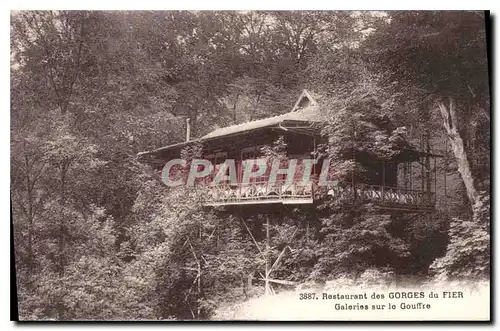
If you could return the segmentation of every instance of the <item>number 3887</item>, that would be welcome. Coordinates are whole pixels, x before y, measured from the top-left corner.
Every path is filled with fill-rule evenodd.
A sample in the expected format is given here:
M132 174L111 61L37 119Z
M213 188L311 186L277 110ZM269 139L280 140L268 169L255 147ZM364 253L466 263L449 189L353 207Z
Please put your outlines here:
M307 300L316 299L316 293L300 293L299 296L299 300Z

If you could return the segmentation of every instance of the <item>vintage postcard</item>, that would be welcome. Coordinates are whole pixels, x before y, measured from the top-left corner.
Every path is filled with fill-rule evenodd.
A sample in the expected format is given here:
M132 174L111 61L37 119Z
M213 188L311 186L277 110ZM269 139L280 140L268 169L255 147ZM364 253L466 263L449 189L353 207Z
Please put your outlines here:
M15 278L13 282L16 319L23 321L172 321L184 320L313 321L490 321L490 243L491 127L489 57L490 41L489 12L475 11L11 11L11 91L11 200Z

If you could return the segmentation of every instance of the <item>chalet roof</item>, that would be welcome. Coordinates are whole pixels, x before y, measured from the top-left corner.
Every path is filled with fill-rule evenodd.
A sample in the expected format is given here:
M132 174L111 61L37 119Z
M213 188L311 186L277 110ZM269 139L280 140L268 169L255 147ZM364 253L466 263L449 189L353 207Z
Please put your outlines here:
M143 156L147 154L152 154L172 149L179 148L192 143L205 141L244 132L279 125L284 122L319 123L324 121L324 116L321 112L319 106L312 96L307 90L303 90L291 111L287 113L275 116L220 128L216 129L205 135L199 138L166 146L150 151L138 153L139 156Z
M217 129L200 138L203 139L209 139L239 133L271 126L278 125L284 121L311 122L322 122L324 119L320 111L318 106L315 104L302 109L295 110L291 112L279 115L258 120L251 121L240 124L230 126Z

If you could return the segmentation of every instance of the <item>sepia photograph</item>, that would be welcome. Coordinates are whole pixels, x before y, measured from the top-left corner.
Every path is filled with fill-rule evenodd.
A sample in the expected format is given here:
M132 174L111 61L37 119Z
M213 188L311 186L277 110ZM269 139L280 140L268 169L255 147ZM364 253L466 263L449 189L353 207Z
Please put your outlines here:
M491 242L490 238L491 150L491 19L489 11L260 10L11 10L10 15L10 114L11 320L26 321L491 321Z

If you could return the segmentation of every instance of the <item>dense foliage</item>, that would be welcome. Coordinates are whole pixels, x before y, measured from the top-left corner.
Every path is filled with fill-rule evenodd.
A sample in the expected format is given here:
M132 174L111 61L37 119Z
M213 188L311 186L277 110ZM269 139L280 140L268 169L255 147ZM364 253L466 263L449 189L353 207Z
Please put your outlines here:
M17 284L20 319L84 320L89 319L181 319L208 318L221 302L240 301L263 292L261 280L266 257L278 262L271 276L281 280L324 282L334 278L389 274L455 277L481 277L489 275L489 96L483 13L471 12L186 12L20 11L11 15L11 187ZM335 160L338 175L348 180L354 171L363 173L362 165L344 157L355 148L384 158L392 156L408 143L447 154L441 163L447 170L448 183L437 212L431 215L383 215L374 213L370 206L348 209L328 200L313 208L285 208L279 217L264 210L227 211L202 209L195 191L172 190L161 183L160 173L136 161L136 153L183 140L185 118L190 118L193 136L200 136L214 128L278 114L289 110L304 86L320 95L329 120L323 130L329 141L319 151ZM282 140L263 150L267 155L283 156ZM265 242L266 222L270 223L271 242ZM444 123L441 114L458 118ZM196 154L196 145L183 156Z

